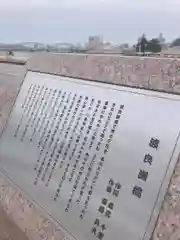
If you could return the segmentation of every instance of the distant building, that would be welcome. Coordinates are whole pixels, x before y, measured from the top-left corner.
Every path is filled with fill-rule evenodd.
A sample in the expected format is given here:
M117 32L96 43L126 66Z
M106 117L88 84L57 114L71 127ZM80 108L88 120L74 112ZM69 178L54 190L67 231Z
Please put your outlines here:
M163 35L164 34L160 33L158 39L160 44L163 45L165 44L166 40Z
M128 43L124 43L120 45L120 49L125 50L123 49L128 49L129 48L129 44Z
M91 50L96 49L103 45L103 38L100 36L90 36L88 41L87 48L88 49L93 49Z

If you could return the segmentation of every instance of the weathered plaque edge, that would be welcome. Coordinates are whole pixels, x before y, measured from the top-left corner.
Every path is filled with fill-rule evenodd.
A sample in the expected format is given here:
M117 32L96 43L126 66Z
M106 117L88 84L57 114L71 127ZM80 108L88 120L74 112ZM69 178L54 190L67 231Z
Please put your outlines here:
M180 132L179 132L177 140L172 153L171 159L170 159L168 167L163 179L163 180L156 202L154 206L154 209L151 215L151 217L146 229L146 232L142 240L147 240L151 238L155 229L157 222L161 212L166 195L168 192L169 187L171 183L171 180L173 176L173 173L176 167L180 154ZM158 211L157 209L159 208L160 210Z

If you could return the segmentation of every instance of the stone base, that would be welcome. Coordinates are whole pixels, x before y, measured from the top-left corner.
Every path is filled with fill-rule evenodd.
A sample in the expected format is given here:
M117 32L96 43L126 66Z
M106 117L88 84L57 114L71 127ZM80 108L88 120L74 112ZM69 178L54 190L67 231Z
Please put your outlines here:
M24 232L17 227L7 216L4 210L0 207L0 239L3 240L28 240L28 239Z

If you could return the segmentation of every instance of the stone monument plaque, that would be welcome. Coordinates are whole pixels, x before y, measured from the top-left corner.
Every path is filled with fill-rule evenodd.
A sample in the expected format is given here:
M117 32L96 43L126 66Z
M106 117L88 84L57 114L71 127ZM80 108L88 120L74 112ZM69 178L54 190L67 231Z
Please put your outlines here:
M33 72L28 72L0 140L0 168L3 174L9 177L26 195L29 199L33 200L54 218L74 239L83 240L120 240L148 240L151 235L179 153L180 115L180 97L168 94L111 85Z

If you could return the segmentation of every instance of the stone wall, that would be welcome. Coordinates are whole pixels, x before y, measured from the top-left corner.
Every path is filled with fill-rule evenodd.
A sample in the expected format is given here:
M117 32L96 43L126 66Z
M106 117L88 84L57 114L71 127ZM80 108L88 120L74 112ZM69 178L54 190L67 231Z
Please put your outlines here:
M109 83L118 84L169 92L180 93L180 60L174 59L147 58L110 56L94 55L52 54L38 54L30 59L27 64L27 68L34 71L42 72L74 77L83 78L95 81L99 81ZM4 177L0 177L0 201L6 211L13 220L17 223L30 239L35 240L45 239L50 240L57 240L68 239L62 231L59 225L55 222L32 202L26 198L21 191ZM152 239L157 240L161 239L166 240L179 240L180 232L180 161L179 159L168 190L165 199ZM9 83L4 82L3 89L3 95L1 94L2 88L0 81L0 113L2 118L7 120L9 110L12 106L12 103L17 95L22 79L17 83L20 84L9 91ZM3 110L4 106L1 101L7 101L7 111ZM4 119L1 126L5 123Z
M30 59L27 64L28 69L41 72L50 73L67 76L74 77L89 79L90 80L123 85L137 87L150 89L168 92L180 93L180 59L161 58L133 57L126 57L114 55L96 55L92 54L88 55L82 54L38 54Z

